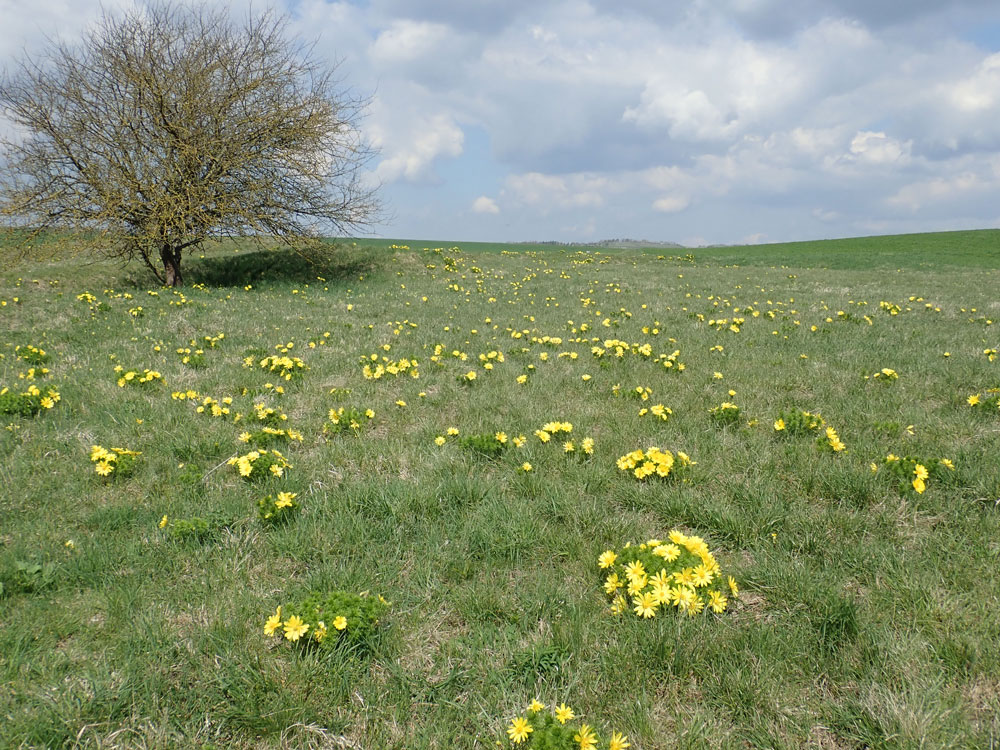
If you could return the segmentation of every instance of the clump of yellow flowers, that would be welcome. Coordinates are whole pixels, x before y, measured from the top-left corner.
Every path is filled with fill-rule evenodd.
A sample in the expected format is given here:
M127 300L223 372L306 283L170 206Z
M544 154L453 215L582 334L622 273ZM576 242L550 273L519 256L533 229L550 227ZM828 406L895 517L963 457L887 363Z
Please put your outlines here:
M543 444L551 444L560 446L564 455L577 458L582 460L586 460L593 456L595 443L593 438L585 437L578 442L568 439L573 430L573 424L569 422L550 421L542 425L540 429L535 430L533 434ZM523 440L514 439L514 444L519 447L523 444ZM560 433L564 433L561 439L559 437Z
M28 364L37 365L43 365L49 361L49 356L45 350L35 346L29 344L25 345L19 345L15 347L15 356L19 359Z
M648 477L653 476L664 478L683 475L688 468L696 464L686 453L679 451L675 453L668 450L664 451L655 446L643 450L638 449L619 458L616 463L620 471L632 473L636 478L642 480Z
M102 477L123 477L129 475L135 467L137 457L142 453L122 448L113 448L109 450L99 445L92 445L90 453L90 459L95 465L95 472Z
M871 468L873 473L877 473L883 468L900 480L900 491L905 492L911 489L918 494L923 494L927 487L927 482L931 480L945 480L955 469L954 463L950 459L944 458L935 459L912 456L901 457L890 453L882 466L872 463Z
M213 417L222 418L228 417L231 413L232 397L225 397L220 400L215 399L210 396L204 396L196 408L196 413L209 415ZM177 400L184 400L183 396L187 395L190 391L180 395Z
M536 699L527 707L525 715L513 718L506 730L507 737L514 747L530 750L626 750L632 746L626 736L620 732L613 732L603 737L589 724L581 722L572 708L563 703L550 708Z
M836 453L840 453L846 451L846 445L843 443L835 429L831 426L827 426L823 434L817 440L817 444L821 450Z
M886 383L898 380L899 376L897 372L890 368L883 368L878 372L874 373L871 377L872 380L878 381Z
M347 407L331 408L328 412L328 422L323 425L323 433L336 434L349 430L356 435L360 433L362 426L374 419L376 413L370 408L362 411L349 406Z
M256 365L260 368L275 374L278 378L288 381L300 378L309 368L301 358L284 355L270 355L255 362L254 356L249 356L244 359L244 366L251 368Z
M619 552L607 550L598 557L598 566L605 577L603 588L611 603L611 612L617 615L630 612L643 619L655 618L661 607L672 607L691 616L707 611L722 613L727 609L730 597L738 596L738 587L732 575L724 579L718 564L703 539L697 536L689 536L676 529L670 532L666 541L654 538L636 546L628 544Z
M116 365L114 371L117 375L117 385L122 388L128 385L134 385L145 386L156 383L165 383L161 373L157 371L148 369L144 369L140 372L136 370L126 370L122 365Z
M820 414L804 410L789 410L780 412L773 424L775 434L781 437L810 434L818 434L826 425L825 421Z
M646 416L648 414L658 418L662 421L668 421L673 414L673 410L660 403L659 403L649 408L642 408L638 413L640 417Z
M234 456L228 460L227 464L236 467L241 477L250 481L272 477L283 477L285 469L292 467L287 460L278 450L254 450L241 456Z
M258 500L258 516L262 522L274 525L285 522L300 508L300 504L296 501L297 493L284 491L286 492L278 492L276 497L269 495Z
M357 646L369 645L380 617L390 604L381 596L371 596L367 591L359 593L343 591L312 592L299 601L277 607L276 611L266 621L263 630L265 636L282 638L287 641L303 645L311 644L324 648L332 648L341 642Z
M787 437L799 435L817 435L816 442L821 451L840 453L846 451L846 446L835 429L827 423L819 413L802 410L791 410L781 412L773 424L774 433L780 437Z
M740 407L734 403L726 401L715 407L709 409L709 417L716 425L725 426L736 424L740 418Z
M380 358L376 353L369 356L360 358L363 365L362 373L366 380L379 380L387 376L397 377L403 375L408 375L413 378L419 378L418 362L416 358L402 358L398 360L392 360L384 356Z
M983 394L972 394L966 399L966 403L975 410L983 412L990 411L996 414L1000 413L1000 388L990 388Z
M294 441L301 442L305 439L302 433L290 428L285 429L265 426L260 429L252 432L244 431L237 438L239 442L252 445L259 448L265 448L274 445L285 445Z
M33 416L43 409L52 409L62 398L56 389L49 389L44 393L32 382L25 392L17 393L6 387L0 388L0 415L9 416L7 415Z

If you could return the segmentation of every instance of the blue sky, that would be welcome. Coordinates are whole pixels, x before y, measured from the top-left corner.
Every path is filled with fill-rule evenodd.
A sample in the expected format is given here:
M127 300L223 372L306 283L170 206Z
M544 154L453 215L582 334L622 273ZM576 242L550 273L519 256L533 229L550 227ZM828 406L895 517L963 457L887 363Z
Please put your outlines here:
M372 98L363 133L380 151L370 166L392 219L374 230L381 236L448 241L590 240L617 237L669 240L688 244L757 242L1000 226L1000 4L993 0L686 0L552 1L534 0L373 0L365 2L298 1L272 4L292 16L292 31L317 42L317 53L340 63L346 85ZM0 1L5 30L0 42L0 63L43 43L45 34L70 37L100 12L97 1ZM130 3L105 1L108 11Z

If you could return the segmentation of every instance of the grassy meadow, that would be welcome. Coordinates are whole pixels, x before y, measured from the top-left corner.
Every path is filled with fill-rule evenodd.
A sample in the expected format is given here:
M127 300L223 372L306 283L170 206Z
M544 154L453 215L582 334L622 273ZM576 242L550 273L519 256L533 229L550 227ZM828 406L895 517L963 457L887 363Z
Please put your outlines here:
M159 289L142 269L65 256L6 266L0 279L0 429L0 743L3 748L343 748L373 750L443 748L987 748L1000 746L1000 391L1000 231L983 231L753 247L627 251L371 240L345 244L317 265L290 253L221 247L187 261L185 289ZM616 615L606 576L636 556L702 549L705 542L715 600L693 584L636 612L632 595ZM335 595L321 626L304 615L311 592ZM543 724L573 735L564 744L542 745ZM577 715L564 725L549 717L557 705ZM705 608L677 603L693 591Z

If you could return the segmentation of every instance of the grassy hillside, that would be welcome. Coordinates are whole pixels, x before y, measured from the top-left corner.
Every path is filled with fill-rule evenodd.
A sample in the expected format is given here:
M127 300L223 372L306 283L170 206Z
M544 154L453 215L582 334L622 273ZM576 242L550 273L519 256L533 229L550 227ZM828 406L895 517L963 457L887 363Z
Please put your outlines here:
M869 268L934 270L942 267L985 268L993 269L1000 268L1000 230L975 230L937 233L881 236L752 246L710 248L694 251L701 259L730 264L759 265L775 263L844 270Z
M920 268L959 267L985 269L1000 269L1000 230L978 230L884 236L740 246L721 246L689 249L674 247L642 249L646 254L682 256L691 253L701 262L746 265L782 265L843 270L873 268ZM573 246L500 243L458 243L466 252L493 253L510 250L565 253L579 250L614 254L622 251ZM451 247L457 243L441 241L431 243L419 240L362 240L358 244L371 247L383 247L390 244L420 247L430 246Z
M0 747L163 748L524 748L550 732L556 747L579 748L588 726L607 750L618 732L635 748L984 748L1000 737L1000 543L1000 432L996 231L752 247L638 252L396 241L345 243L324 260L227 246L192 259L185 290L154 288L141 270L61 256L8 269L0 279L0 485ZM648 575L614 614L632 559L642 559ZM275 471L238 459L265 445L288 460ZM578 717L545 730L544 716L562 703ZM672 580L660 599L653 580L661 559ZM331 600L310 620L309 593Z

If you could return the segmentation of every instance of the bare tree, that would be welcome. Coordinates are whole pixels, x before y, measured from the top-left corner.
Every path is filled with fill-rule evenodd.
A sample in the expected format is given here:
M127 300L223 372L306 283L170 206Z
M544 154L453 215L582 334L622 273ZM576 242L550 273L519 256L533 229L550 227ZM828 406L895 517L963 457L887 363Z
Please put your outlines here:
M341 90L335 67L316 60L310 47L288 38L286 18L269 13L236 23L226 13L166 2L156 2L116 18L107 14L74 45L54 41L40 57L24 57L0 79L0 106L19 132L0 139L0 207L10 226L22 230L71 229L76 237L91 237L103 253L126 260L141 259L163 284L181 285L181 254L208 239L226 237L276 238L293 241L346 232L370 224L379 211L374 189L364 184L360 170L372 155L357 128L365 101Z

